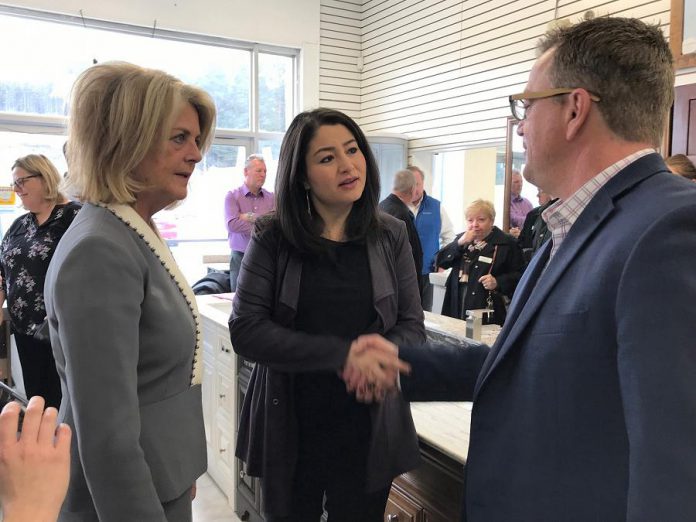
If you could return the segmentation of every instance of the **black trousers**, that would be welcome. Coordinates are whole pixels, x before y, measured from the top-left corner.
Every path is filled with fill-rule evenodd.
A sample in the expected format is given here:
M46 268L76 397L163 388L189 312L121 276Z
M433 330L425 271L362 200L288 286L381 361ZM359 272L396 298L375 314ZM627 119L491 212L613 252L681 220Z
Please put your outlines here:
M21 365L25 391L28 399L36 395L44 397L47 406L59 408L62 395L60 381L56 368L51 346L49 342L38 341L32 336L22 334L15 332L14 336Z
M390 488L370 493L365 492L365 483L342 466L337 466L330 474L322 473L320 467L309 463L300 464L300 469L296 472L292 503L292 515L280 517L265 513L264 518L266 522L319 522L324 511L323 500L326 495L326 509L328 516L328 522L383 522L385 510Z

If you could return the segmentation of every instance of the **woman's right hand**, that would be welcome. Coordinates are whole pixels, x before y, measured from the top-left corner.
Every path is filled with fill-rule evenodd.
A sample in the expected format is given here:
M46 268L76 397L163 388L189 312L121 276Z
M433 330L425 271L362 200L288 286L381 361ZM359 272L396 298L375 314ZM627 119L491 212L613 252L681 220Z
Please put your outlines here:
M470 229L465 232L465 233L461 235L457 243L461 246L468 243L472 243L474 241L475 237L475 232Z

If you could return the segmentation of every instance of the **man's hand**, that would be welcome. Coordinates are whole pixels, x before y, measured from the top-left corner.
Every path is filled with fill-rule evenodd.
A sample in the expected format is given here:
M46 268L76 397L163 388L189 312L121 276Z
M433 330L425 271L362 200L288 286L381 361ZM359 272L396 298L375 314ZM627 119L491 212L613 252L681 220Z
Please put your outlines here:
M398 358L398 347L377 334L363 335L353 341L343 370L342 377L346 383L346 387L349 392L356 391L356 397L364 402L371 402L375 400L380 400L389 392L396 388L398 373L410 373L410 366Z
M520 234L521 231L520 228L516 227L511 227L513 228L510 228L508 233L514 237L514 238L518 238Z
M0 503L3 509L5 522L35 521L40 522L56 520L67 491L69 476L71 429L63 423L56 428L57 412L55 408L47 408L44 413L44 400L40 397L33 397L29 402L23 422L22 432L18 435L19 404L15 402L7 404L0 414Z

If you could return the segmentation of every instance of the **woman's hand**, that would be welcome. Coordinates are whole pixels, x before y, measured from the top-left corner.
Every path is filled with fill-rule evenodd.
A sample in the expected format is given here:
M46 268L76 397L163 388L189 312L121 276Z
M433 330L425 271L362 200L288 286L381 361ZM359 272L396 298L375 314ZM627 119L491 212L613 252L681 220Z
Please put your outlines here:
M353 341L343 370L342 377L346 383L346 387L349 392L355 391L358 399L367 402L377 399L383 398L386 393L396 388L398 373L410 373L410 366L398 358L398 347L377 334L368 334L360 337Z
M497 286L497 281L495 277L489 274L483 276L478 280L483 286L487 290L492 291L496 289L498 285Z
M71 430L67 425L61 424L56 428L57 412L55 408L47 408L44 412L44 398L34 396L29 402L24 419L21 434L18 435L19 404L15 402L7 404L0 415L0 503L4 512L4 522L20 522L29 521L46 522L56 520L67 491L69 476Z
M464 234L462 234L458 240L458 244L461 246L468 243L472 243L474 241L475 237L475 233L472 229L468 229Z

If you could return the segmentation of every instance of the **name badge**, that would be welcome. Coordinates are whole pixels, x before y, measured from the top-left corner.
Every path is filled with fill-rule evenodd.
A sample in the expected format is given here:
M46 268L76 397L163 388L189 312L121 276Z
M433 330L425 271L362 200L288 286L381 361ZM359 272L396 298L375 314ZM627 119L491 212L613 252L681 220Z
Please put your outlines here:
M484 256L479 256L478 259L479 262L490 264L493 262L492 258Z

